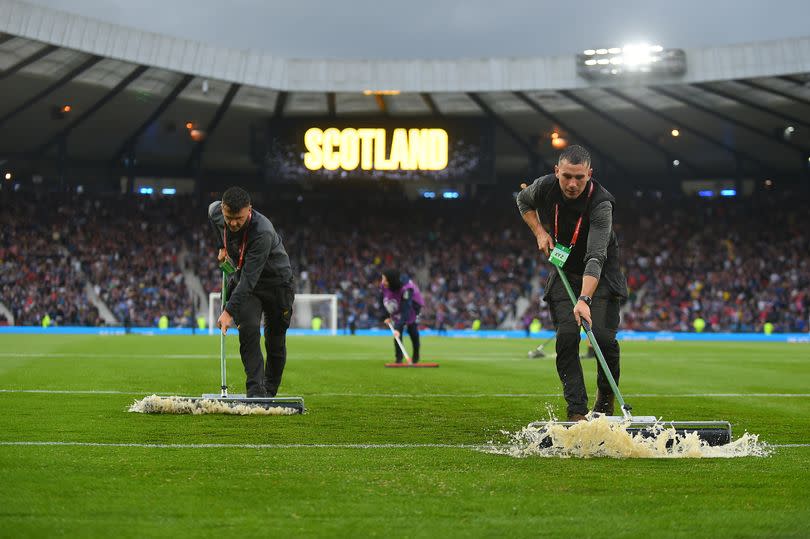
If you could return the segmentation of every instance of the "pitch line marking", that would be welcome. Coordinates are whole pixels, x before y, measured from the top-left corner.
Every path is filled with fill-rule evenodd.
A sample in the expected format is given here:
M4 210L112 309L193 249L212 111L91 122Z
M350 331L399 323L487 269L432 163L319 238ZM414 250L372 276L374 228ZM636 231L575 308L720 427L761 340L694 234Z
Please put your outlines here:
M120 448L173 449L317 449L321 448L330 449L411 449L430 448L453 449L473 449L488 447L488 445L474 444L405 443L356 444L348 443L327 444L323 443L303 444L177 444L143 443L114 443L90 442L39 441L0 441L0 446L11 447L97 447ZM766 444L771 448L803 448L810 447L810 443L801 443L799 444Z
M405 443L357 444L348 443L326 444L321 443L305 444L220 444L216 443L206 444L117 443L85 442L44 441L0 441L0 446L66 446L89 447L111 447L173 449L220 449L284 449L323 448L346 449L400 449L423 448L478 448L484 446L471 444Z
M562 397L561 393L516 393L466 394L396 394L374 393L350 393L328 392L326 393L302 393L301 395L307 397L391 398L549 398ZM629 398L734 398L757 397L782 398L810 398L810 393L700 393L678 394L660 394L644 393L642 394L625 394ZM73 395L97 394L102 395L128 395L137 396L151 393L147 390L141 391L101 390L68 390L46 389L0 389L0 393L58 394ZM159 392L154 394L161 396L172 396L178 393Z

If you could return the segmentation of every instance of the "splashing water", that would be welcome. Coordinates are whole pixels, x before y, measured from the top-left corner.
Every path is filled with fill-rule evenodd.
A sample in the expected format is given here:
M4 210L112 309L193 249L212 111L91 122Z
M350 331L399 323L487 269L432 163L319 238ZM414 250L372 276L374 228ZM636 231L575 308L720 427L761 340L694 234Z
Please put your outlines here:
M566 426L552 419L538 426L528 426L515 433L502 432L508 436L507 443L491 443L481 449L485 452L521 458L532 456L565 458L574 457L587 458L598 457L621 458L728 458L750 456L764 457L770 455L772 451L766 444L759 441L758 435L746 433L730 443L722 446L710 446L693 432L680 435L672 428L667 428L659 421L649 429L654 435L645 437L640 434L631 434L627 429L628 423L612 421L603 416L578 422L571 426Z
M199 415L205 414L254 415L292 415L298 412L294 409L286 407L274 407L266 408L259 406L251 406L243 404L225 403L216 400L202 399L191 401L178 396L163 397L155 395L151 395L135 402L129 407L128 412L144 413L187 414Z

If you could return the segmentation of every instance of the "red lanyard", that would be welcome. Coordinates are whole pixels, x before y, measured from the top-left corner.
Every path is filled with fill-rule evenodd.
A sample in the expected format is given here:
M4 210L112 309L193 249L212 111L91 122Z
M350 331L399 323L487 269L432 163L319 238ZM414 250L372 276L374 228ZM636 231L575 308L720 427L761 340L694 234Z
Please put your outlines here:
M581 226L583 218L584 213L580 215L575 227L572 237L571 242L569 247L573 248L577 241ZM557 242L558 232L558 223L559 205L555 203L555 212L554 233L554 237L555 243ZM585 205L590 200L594 187L593 183L591 180L587 200Z
M252 209L249 215L249 217L244 227L245 229L242 240L240 248L240 252L238 264L236 269L241 270L243 264L248 232L247 228L252 220ZM223 234L223 242L227 254L227 238L226 240L227 223L224 223Z

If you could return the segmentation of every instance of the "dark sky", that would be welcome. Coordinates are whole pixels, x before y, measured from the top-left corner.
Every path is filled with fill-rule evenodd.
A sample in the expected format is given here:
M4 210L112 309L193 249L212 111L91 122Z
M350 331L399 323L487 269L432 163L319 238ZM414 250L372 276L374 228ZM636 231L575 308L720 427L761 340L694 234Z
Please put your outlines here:
M289 0L284 2L269 0L27 0L32 3L115 23L239 49L256 49L291 58L400 59L445 59L524 56L550 56L576 53L588 48L608 47L643 41L669 48L690 48L810 36L810 0L776 0L764 2L737 0L582 0L578 1L504 0Z

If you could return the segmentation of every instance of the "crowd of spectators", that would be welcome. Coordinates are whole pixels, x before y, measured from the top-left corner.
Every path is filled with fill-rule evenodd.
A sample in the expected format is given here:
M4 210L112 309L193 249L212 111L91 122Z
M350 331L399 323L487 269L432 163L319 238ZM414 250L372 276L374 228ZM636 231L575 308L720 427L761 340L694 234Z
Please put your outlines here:
M500 327L521 328L536 317L548 328L551 322L541 296L550 265L540 260L533 240L509 197L480 196L471 200L411 200L374 194L339 201L311 200L288 203L270 201L256 206L275 223L290 256L299 292L338 294L340 326L378 327L382 319L379 302L379 278L383 268L398 268L421 286L426 302L420 319L425 326L439 328ZM84 292L88 282L120 322L138 326L155 326L165 314L173 327L191 324L194 306L183 276L180 257L200 279L206 293L220 290L220 276L214 257L220 242L206 221L207 199L187 197L165 197L4 194L0 224L4 228L0 248L0 300L12 311L17 325L39 324L46 313L58 325L98 325L102 320ZM767 321L778 331L807 331L810 299L810 219L799 198L767 192L762 196L734 199L619 199L615 222L631 296L623 310L623 329L691 331L697 318L705 320L705 331L761 331ZM528 309L520 313L517 306L528 303Z
M17 325L41 324L46 315L54 325L100 325L104 322L84 291L87 283L112 312L118 323L133 326L157 326L161 316L168 316L171 325L190 324L191 303L177 257L187 242L186 223L194 210L187 201L125 197L92 197L79 195L29 194L4 195L1 222L3 230L0 252L2 302L11 310Z
M90 303L85 292L85 279L81 271L80 262L65 249L63 241L67 230L60 222L60 215L51 212L48 206L30 204L4 199L0 219L0 299L9 310L15 325L37 325L50 323L60 325L98 325L100 321L98 310ZM11 322L4 314L2 323L7 324Z
M634 290L623 320L623 328L650 331L693 331L695 319L701 318L706 324L706 331L760 332L768 322L778 331L807 332L810 312L810 216L806 209L807 195L798 197L766 192L756 196L738 199L693 200L689 203L674 204L670 201L648 201L644 204L624 209L628 216L618 228L623 246L623 259L630 287Z

